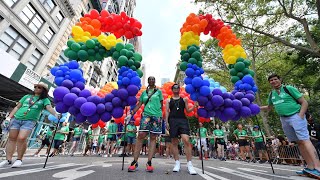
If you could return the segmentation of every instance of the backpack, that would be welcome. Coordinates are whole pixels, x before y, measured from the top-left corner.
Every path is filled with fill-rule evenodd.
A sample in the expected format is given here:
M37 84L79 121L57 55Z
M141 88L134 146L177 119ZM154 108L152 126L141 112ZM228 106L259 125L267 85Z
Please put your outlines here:
M283 86L283 88L285 92L286 93L292 97L296 102L298 104L300 104L296 98L294 98L294 97L290 92L286 86ZM269 94L269 100L271 103L272 94L272 90Z

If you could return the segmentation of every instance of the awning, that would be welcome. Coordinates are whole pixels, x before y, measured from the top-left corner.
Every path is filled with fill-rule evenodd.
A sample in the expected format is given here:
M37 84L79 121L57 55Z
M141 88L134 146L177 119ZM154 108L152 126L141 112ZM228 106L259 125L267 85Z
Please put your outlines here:
M17 82L4 76L0 74L0 96L12 101L19 101L24 95L32 93L33 92L29 89L21 85Z

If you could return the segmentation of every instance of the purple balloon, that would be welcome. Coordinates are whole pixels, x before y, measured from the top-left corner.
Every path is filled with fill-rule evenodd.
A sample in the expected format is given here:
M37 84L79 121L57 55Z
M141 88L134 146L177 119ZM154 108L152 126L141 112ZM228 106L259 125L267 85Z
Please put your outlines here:
M205 117L206 118L208 114L207 115L207 111L203 108L199 108L197 112L200 117Z
M250 100L246 98L242 98L241 101L244 107L245 106L249 106L250 104Z
M238 121L241 117L239 112L237 115L232 118L233 121Z
M125 89L119 89L118 92L118 97L123 100L126 100L128 97L128 91Z
M112 105L115 107L120 107L122 104L122 102L120 98L118 97L114 97L112 100Z
M139 88L135 85L130 85L127 87L128 95L131 96L136 96L137 92L138 94Z
M213 95L217 95L222 96L223 94L221 90L217 88L216 88L214 89L213 89L212 93Z
M232 101L232 107L236 110L238 111L241 110L242 104L243 103L239 100L236 99Z
M222 96L218 95L214 95L212 99L211 100L212 104L217 107L218 107L224 104L224 98L223 100Z
M213 94L211 93L206 97L210 100L211 100L213 96Z
M252 94L246 94L244 97L248 99L249 99L250 102L253 102L255 100L255 96Z
M70 80L65 80L62 82L62 86L63 86L69 89L73 88L74 85L72 81Z
M222 96L224 99L230 98L230 94L227 92L225 93L223 93Z
M229 96L231 97L228 97L232 100L236 99L235 98L234 95L230 93Z
M210 111L214 109L214 107L211 102L212 101L208 101L205 105L204 108L208 111ZM214 116L209 116L212 117Z
M106 104L105 102L105 110L111 112L113 110L113 106L111 102L107 102Z
M208 116L210 117L214 117L215 115L215 111L208 111Z
M241 92L236 92L238 93L234 93L236 94L234 95L236 99L241 100L244 96L245 95Z
M129 105L128 104L126 101L122 101L121 107L124 108Z
M71 106L68 110L68 112L72 115L76 116L80 111L79 109L74 106Z
M88 117L87 119L89 123L94 124L98 123L98 122L100 118L101 117L97 114L95 114L93 115Z
M109 122L107 121L111 120L112 117L110 113L108 112L104 112L101 116L101 120L105 122Z
M254 95L255 94L254 91L250 90L245 92L247 93L245 94L250 94Z
M73 85L81 90L84 90L85 86L83 82L77 81L79 82L77 82Z
M115 96L111 93L110 93L106 95L105 98L105 102L111 102L112 100Z
M119 118L123 116L123 108L119 107L115 107L112 111L112 116L115 118Z
M66 105L62 102L58 102L60 103L57 103L55 107L57 112L61 113L65 113L68 112L69 106Z
M260 107L256 104L250 104L249 107L251 111L252 115L256 115L260 113Z
M100 114L104 113L105 111L105 105L101 103L97 105L97 113Z
M73 93L69 93L65 95L63 99L63 103L67 105L68 106L73 106L74 105L74 101L79 97L75 94Z
M70 91L70 92L75 94L78 95L80 95L78 94L82 91L77 87L73 87Z
M219 117L220 120L224 122L227 122L228 121L228 117L226 117L222 112Z
M74 106L79 109L80 109L83 104L87 102L87 99L83 97L78 97L74 102Z
M127 100L128 105L133 106L134 104L135 106L137 102L137 98L134 96L129 96Z
M222 114L220 110L215 110L215 117L218 117Z
M224 106L227 107L231 107L233 103L233 101L231 99L227 98L224 100Z
M54 99L55 99L59 101L62 101L64 96L69 93L70 93L69 89L65 87L59 86L61 87L57 87L54 91L53 93Z
M237 90L234 90L231 92L234 96L238 91Z
M115 89L111 91L112 94L117 97L118 95L118 91L119 90Z
M236 110L230 107L228 107L224 109L223 113L226 118L227 116L227 119L231 119L236 116L237 113Z
M91 92L89 90L85 89L83 90L79 93L79 97L83 97L86 98L90 96L91 96Z
M247 117L250 117L251 115L251 111L249 107L244 106L241 108L240 115L245 118Z
M97 109L96 105L94 103L90 102L87 102L85 103L81 106L80 111L82 114L82 115L87 116L91 116L95 114Z
M95 96L91 96L87 98L88 102L92 102L97 105L97 104L101 103L101 98L99 96L93 95Z
M198 102L200 106L206 106L204 105L208 102L208 98L204 96L199 96L198 98Z
M80 124L85 122L87 118L87 117L84 116L80 113L79 112L76 116L75 121L76 123Z

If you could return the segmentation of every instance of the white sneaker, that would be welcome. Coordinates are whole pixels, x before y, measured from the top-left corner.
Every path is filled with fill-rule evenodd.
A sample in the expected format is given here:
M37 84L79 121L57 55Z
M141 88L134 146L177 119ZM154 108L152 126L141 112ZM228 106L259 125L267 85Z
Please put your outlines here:
M20 160L16 160L12 166L10 167L12 168L16 168L21 167L22 163L22 161Z
M5 160L0 163L0 167L4 167L4 166L12 164L11 163L11 162L7 160Z
M173 169L173 172L179 172L180 170L180 162L178 161L177 160Z
M189 174L192 175L197 175L197 173L194 168L190 160L187 165Z
M110 157L112 157L112 154L110 154Z
M40 157L40 155L39 154L35 154L34 157Z

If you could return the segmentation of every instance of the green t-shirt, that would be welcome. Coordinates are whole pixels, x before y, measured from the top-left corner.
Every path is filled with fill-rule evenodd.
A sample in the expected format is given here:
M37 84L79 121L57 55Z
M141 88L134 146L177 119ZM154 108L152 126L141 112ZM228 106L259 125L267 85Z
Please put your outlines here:
M61 127L60 132L57 132L54 138L54 140L64 140L66 135L67 134L59 133L62 132L69 132L69 126L63 126L65 127Z
M37 121L40 117L40 115L42 111L47 105L51 105L50 100L47 98L40 100L38 100L40 96L26 95L24 97L19 100L21 101L19 101L22 105L14 115L15 119L20 120L30 120ZM28 111L30 104L29 105L30 99L31 97L32 99L32 103L36 102L30 109L30 111L26 114L24 113Z
M252 131L252 136L255 136L254 140L255 138L255 142L263 142L263 137L261 136L265 134L262 132L262 135L260 131Z
M46 138L48 139L52 137L53 135L53 133L50 128L49 128L46 133Z
M92 130L89 130L86 137L87 141L89 139L93 139L92 132Z
M196 139L192 138L194 139L190 139L190 143L193 145L197 144L196 143Z
M214 138L210 138L209 140L209 144L215 144Z
M144 139L143 142L143 144L148 144L148 139Z
M200 130L200 137L206 137L207 135L207 129L203 127L201 127ZM196 131L199 132L199 129Z
M76 127L74 130L74 137L80 137L80 136L82 133L82 128Z
M149 116L162 117L162 115L161 102L159 102L163 100L162 90L157 90L157 92L152 95L147 105L145 105L144 110L144 114ZM140 102L144 102L142 103L145 104L147 100L148 99L148 94L151 95L152 94L154 90L150 90L148 93L146 91L143 91L143 92L140 97Z
M108 127L108 133L116 133L118 129L118 125L115 123L110 123ZM108 134L109 135L106 137L111 138L116 134Z
M245 130L240 131L237 129L232 133L235 134L238 138L242 136L247 136L247 131Z
M272 105L274 106L277 113L281 116L287 116L292 115L299 112L301 107L301 105L297 103L295 99L298 99L302 97L302 94L294 87L290 86L286 86L286 87L291 94L294 98L293 98L288 94L285 92L283 86L280 89L280 94L277 93L276 90L272 90L271 95L269 94L268 101L268 105Z
M160 140L160 142L165 142L165 138L163 137L161 137Z
M128 125L127 126L127 136L130 137L136 137L136 132L128 132L131 131L136 131L136 126L130 124Z
M103 143L105 139L105 135L99 135L98 139L98 143Z
M220 129L215 129L213 132L215 136L222 137L224 137L224 131ZM220 142L224 142L224 139L223 138L219 138Z

